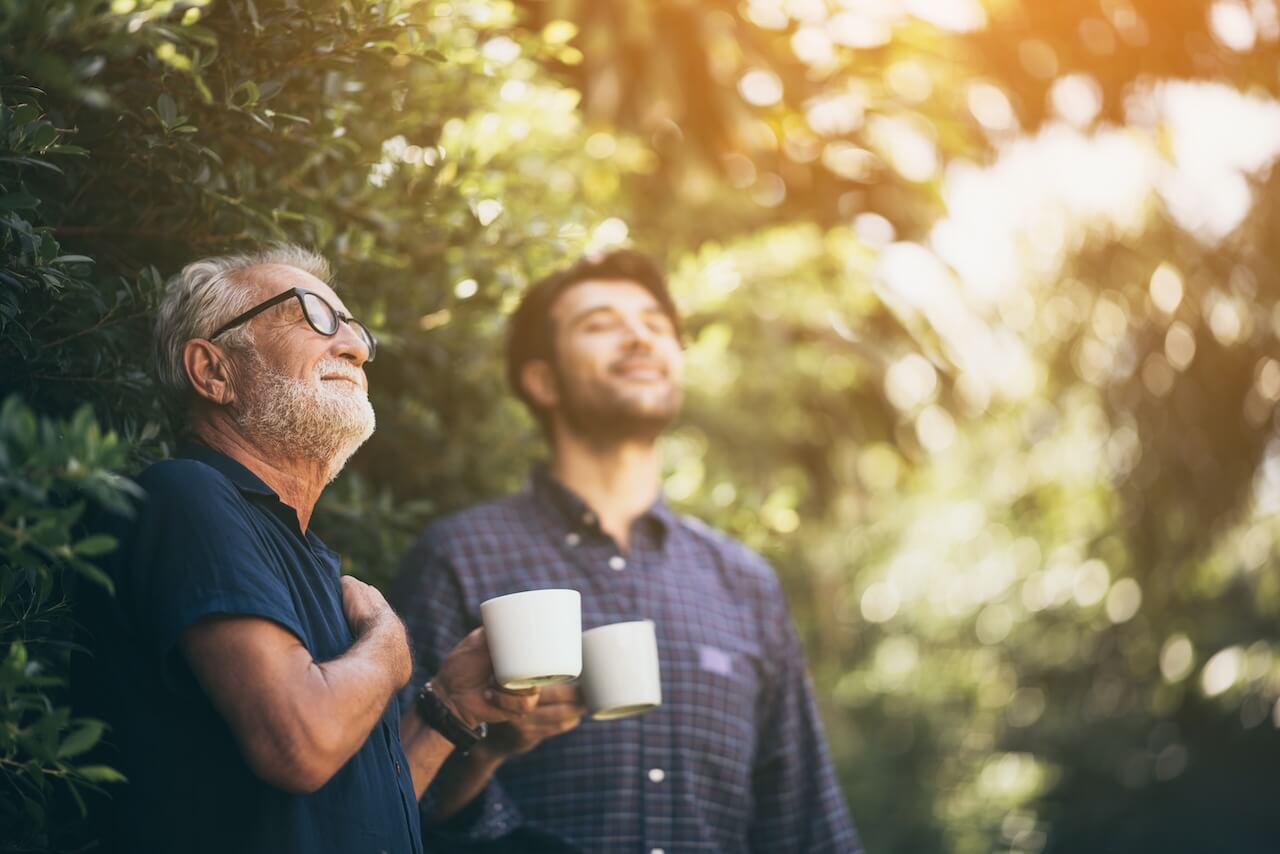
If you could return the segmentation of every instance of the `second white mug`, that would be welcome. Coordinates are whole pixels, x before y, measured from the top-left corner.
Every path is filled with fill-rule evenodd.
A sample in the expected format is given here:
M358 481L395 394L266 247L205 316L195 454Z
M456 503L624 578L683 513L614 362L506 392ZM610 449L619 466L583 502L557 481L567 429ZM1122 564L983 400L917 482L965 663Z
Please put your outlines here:
M581 685L588 710L595 720L613 720L644 712L661 705L662 699L659 661L654 624L650 619L612 624L590 629L582 634L583 677Z

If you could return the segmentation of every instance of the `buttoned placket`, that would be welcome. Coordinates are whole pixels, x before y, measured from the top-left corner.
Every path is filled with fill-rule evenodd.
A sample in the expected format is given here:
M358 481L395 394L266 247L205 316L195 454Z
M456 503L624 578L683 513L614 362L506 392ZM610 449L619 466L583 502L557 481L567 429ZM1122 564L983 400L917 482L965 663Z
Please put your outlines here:
M662 535L651 529L647 531L633 530L631 551L625 555L614 539L600 528L596 514L588 508L575 511L557 503L558 517L568 527L559 536L565 555L585 571L613 602L611 610L615 613L653 619L657 624L661 654L662 619L664 614L662 584L673 581L662 577L665 543ZM674 786L677 748L670 725L659 710L640 715L634 719L639 741L639 762L634 771L640 778L641 804L638 829L642 840L641 851L662 854L670 849L675 829L676 790Z
M662 852L669 850L674 838L677 803L674 774L676 766L674 735L671 731L668 718L660 709L637 716L640 753L637 772L641 777L642 806L641 813L642 852ZM674 580L664 577L665 543L661 535L637 532L633 539L633 549L625 559L623 574L629 576L630 595L634 611L654 621L661 655L663 645L664 585Z

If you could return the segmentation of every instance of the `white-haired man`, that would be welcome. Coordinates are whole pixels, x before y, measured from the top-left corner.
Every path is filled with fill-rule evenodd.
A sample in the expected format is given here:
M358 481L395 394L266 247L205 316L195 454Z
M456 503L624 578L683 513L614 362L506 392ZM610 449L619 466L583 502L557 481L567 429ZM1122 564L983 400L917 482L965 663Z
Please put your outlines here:
M152 465L138 479L146 495L133 520L115 525L120 547L109 566L117 594L88 610L96 654L91 668L78 675L78 693L91 695L112 726L108 739L129 782L109 813L107 844L123 851L419 854L421 847L417 800L450 751L479 737L483 722L519 718L536 703L536 696L495 691L483 633L470 634L444 660L403 719L396 693L411 677L411 661L403 625L376 589L340 572L339 559L308 527L321 491L375 428L363 365L375 356L376 340L332 291L324 258L283 244L252 254L205 259L185 267L167 286L157 321L157 367L162 387L184 413L185 435L176 458Z

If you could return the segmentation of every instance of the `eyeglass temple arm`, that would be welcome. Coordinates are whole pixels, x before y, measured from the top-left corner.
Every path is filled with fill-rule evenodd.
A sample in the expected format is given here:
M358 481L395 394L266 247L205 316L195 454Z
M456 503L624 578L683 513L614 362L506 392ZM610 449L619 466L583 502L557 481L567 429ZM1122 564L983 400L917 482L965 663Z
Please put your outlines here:
M233 328L249 320L268 309L298 295L296 289L290 289L252 308L229 321L208 337L210 341L214 339Z

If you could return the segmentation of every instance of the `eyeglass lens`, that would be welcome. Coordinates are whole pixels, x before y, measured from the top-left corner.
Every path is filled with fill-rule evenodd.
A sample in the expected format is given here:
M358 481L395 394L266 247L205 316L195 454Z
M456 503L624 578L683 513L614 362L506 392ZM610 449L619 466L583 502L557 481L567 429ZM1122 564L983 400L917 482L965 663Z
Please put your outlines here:
M320 333L326 335L332 335L337 332L338 324L338 319L333 309L322 299L316 295L308 293L302 296L302 303L309 323Z
M322 298L312 293L302 294L302 304L309 323L320 333L326 335L335 335L338 329L339 320L335 310ZM358 320L350 319L350 325L362 339L369 351L371 361L376 348L376 341L370 331Z

